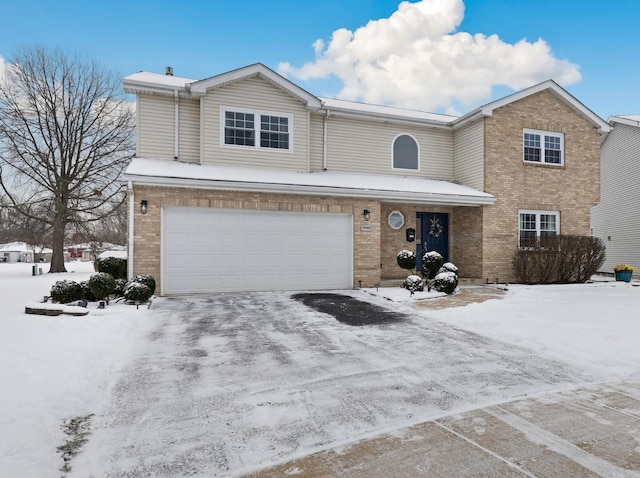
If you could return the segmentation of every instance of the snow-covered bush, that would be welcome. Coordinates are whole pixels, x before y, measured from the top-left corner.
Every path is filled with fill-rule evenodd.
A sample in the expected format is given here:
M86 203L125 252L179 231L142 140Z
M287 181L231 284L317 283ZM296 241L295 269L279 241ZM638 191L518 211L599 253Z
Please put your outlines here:
M428 251L423 255L422 274L428 279L432 279L438 272L440 268L444 262L442 255L435 251Z
M114 291L115 287L115 280L111 274L103 272L99 272L94 274L89 278L88 283L89 288L95 297L100 300L107 298Z
M440 292L443 292L447 294L452 294L455 290L458 285L458 276L453 272L449 271L445 271L437 274L431 282L430 287Z
M97 265L98 272L103 272L111 274L114 279L126 278L127 261L125 259L109 256L111 257L107 257L99 259Z
M396 258L398 266L404 269L410 270L414 270L416 266L416 256L414 252L407 250L402 250L398 252Z
M416 275L409 275L404 282L404 287L411 292L424 291L424 281L420 276Z
M115 282L115 287L113 293L116 297L123 297L126 286L128 285L128 281L125 279L116 279Z
M96 301L96 298L89 288L88 281L83 281L79 283L81 285L83 294L82 299L88 302L91 302Z
M50 294L52 301L64 304L79 300L83 298L83 293L82 286L77 282L69 280L61 280L54 283L51 289Z
M150 288L145 284L141 282L130 281L124 291L124 296L125 300L135 302L135 301L144 302L148 301L151 296L153 295Z
M438 272L438 273L443 272L452 272L456 274L457 276L458 272L458 267L452 263L450 262L445 262L440 268Z
M131 282L137 282L145 284L150 290L152 296L155 292L156 286L155 280L151 275L145 274L135 275L131 280Z

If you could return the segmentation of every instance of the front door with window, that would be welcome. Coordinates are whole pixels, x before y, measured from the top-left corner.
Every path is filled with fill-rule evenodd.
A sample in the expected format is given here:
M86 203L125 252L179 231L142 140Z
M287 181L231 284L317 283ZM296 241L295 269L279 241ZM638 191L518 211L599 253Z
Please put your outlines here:
M417 212L417 228L420 238L416 245L417 267L418 272L422 269L422 258L425 252L430 251L435 251L441 254L445 262L449 262L449 239L448 237L449 223L448 213L439 213Z

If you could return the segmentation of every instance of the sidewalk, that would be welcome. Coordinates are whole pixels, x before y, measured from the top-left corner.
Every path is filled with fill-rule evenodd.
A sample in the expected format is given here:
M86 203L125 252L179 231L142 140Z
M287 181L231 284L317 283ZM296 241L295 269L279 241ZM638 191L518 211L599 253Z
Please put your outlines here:
M640 381L627 381L617 384L592 386L525 399L437 419L373 438L321 452L246 476L257 478L284 476L325 477L366 477L383 476L406 477L486 477L640 477Z

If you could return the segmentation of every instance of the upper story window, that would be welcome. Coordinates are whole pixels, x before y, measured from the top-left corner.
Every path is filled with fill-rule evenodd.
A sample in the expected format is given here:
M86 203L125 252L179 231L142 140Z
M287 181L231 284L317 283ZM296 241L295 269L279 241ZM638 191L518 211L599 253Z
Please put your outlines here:
M224 123L223 132L223 144L249 147L263 149L290 150L290 133L291 119L288 115L266 113L254 111L242 111L226 109L223 112Z
M524 150L524 161L530 163L537 163L557 165L563 165L564 161L564 135L561 133L557 133L525 129L523 134Z
M401 134L394 139L393 146L393 169L400 169L419 170L419 150L417 141L411 136L407 134Z
M520 247L526 247L528 243L541 237L559 235L559 212L555 211L520 211L519 213L519 243Z

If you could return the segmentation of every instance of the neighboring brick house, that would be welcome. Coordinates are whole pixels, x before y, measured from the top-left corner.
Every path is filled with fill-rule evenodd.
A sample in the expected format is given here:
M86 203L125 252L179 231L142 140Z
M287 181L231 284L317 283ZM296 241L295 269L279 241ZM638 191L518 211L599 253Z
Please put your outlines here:
M606 246L606 258L601 268L602 272L613 273L613 268L616 264L625 263L640 268L640 236L637 231L637 226L640 220L640 115L619 115L608 118L613 130L608 134L601 147L601 199L599 204L591 209L592 234L603 240Z
M252 290L281 290L368 287L407 275L395 262L400 249L437 250L459 267L462 278L513 281L511 258L521 238L558 233L589 234L589 208L599 200L599 157L601 137L610 126L554 82L547 81L488 104L460 117L316 97L264 66L257 64L201 80L142 72L124 78L125 92L137 94L137 154L124 175L129 187L129 273L150 273L157 278L162 294Z

